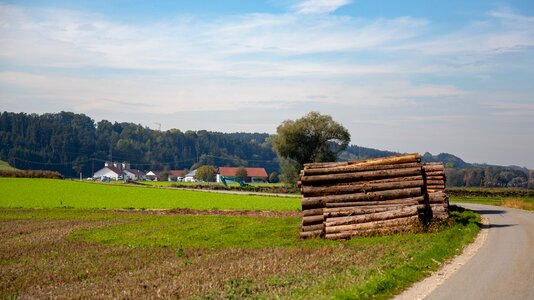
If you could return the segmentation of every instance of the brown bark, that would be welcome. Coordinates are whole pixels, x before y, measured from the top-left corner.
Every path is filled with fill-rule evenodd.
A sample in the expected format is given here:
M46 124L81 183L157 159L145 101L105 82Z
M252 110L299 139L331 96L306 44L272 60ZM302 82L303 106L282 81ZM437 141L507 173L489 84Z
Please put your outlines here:
M369 166L363 165L350 165L334 167L326 168L312 169L308 169L304 170L301 174L303 176L324 175L327 174L350 173L354 172L371 171L381 170L396 169L410 168L421 167L421 164L416 162L412 162L410 163L393 164L383 165L373 165Z
M413 203L415 205L424 201L424 196L420 196L416 197L410 197L398 199L394 199L383 201L370 201L350 202L330 203L326 203L326 207L329 208L352 207L358 206L381 205L404 204L408 205Z
M440 185L444 185L445 183L446 182L442 179L438 179L440 180L427 180L426 183L427 186Z
M427 177L432 176L445 176L445 172L443 171L428 171L423 168L423 170Z
M302 218L302 224L305 225L309 225L318 223L322 223L324 221L324 217L322 213L321 215L311 216L307 216Z
M431 180L429 181L434 180L438 180L445 181L445 177L443 176L426 176L426 179L427 181Z
M406 207L396 210L389 211L370 214L361 215L344 217L334 218L327 218L325 222L326 228L339 226L344 225L348 225L378 221L401 218L406 217L417 215L418 211L417 206L409 206L411 207Z
M390 190L373 192L365 193L347 194L339 195L323 196L315 197L304 197L302 200L303 206L305 202L306 203L323 203L346 202L369 201L380 201L392 199L399 199L403 198L414 197L422 195L422 190L419 186L415 188L411 188Z
M321 187L307 186L302 186L302 193L305 197L325 195L345 194L350 193L362 193L374 191L378 191L419 187L423 187L423 180L416 180L414 181L404 181L381 183L370 183L366 182L343 185L325 186Z
M319 215L323 214L323 208L316 208L318 209L313 209L303 210L303 216L312 216Z
M375 213L384 212L393 210L397 210L403 208L411 206L415 206L419 209L424 209L424 205L415 203L407 205L399 205L377 206L363 206L357 207L335 208L331 208L325 209L324 215L326 219L332 218L361 215Z
M347 162L323 163L309 163L304 165L304 169L320 168L324 168L340 166L353 165L364 165L369 166L374 165L397 164L397 163L418 162L420 161L420 155L416 153L410 154L380 158Z
M345 232L356 231L360 231L376 229L392 227L397 226L405 226L411 224L417 224L419 220L419 217L415 215L416 216L411 216L393 219L371 222L357 224L336 226L327 226L325 229L326 234Z
M423 164L423 170L426 172L434 172L439 171L444 172L445 169L443 165L441 164L431 165L427 165Z
M441 190L445 189L445 185L438 185L435 184L431 185L427 185L427 189L437 189Z
M322 222L321 224L309 225L302 226L302 232L306 232L313 231L321 230L321 232L324 228L324 224Z
M336 183L352 181L360 181L364 180L367 181L375 179L420 175L422 174L420 168L406 168L404 169L381 170L375 171L368 171L348 173L332 174L326 175L306 176L300 177L303 185L315 184L328 183Z
M433 192L428 194L429 203L443 203L447 201L448 199L447 195L444 192L440 191L438 192Z

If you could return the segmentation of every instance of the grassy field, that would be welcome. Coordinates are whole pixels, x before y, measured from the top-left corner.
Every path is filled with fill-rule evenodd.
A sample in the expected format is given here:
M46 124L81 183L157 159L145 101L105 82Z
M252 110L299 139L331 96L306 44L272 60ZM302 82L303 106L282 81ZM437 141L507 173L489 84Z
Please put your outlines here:
M296 198L241 195L219 194L206 192L150 188L151 187L122 186L85 182L62 180L11 178L0 178L0 207L41 208L55 208L59 207L78 208L121 209L165 209L186 208L200 210L224 209L231 210L261 210L284 211L300 211L300 199Z
M386 299L438 268L445 259L456 254L473 239L479 229L478 216L468 211L455 211L450 222L432 232L363 238L342 242L315 239L303 241L298 238L299 218L287 217L212 215L197 216L150 213L146 211L121 211L85 209L22 209L0 208L0 298L144 298L149 297L211 299L276 298L293 299ZM135 188L122 188L142 191Z
M454 197L450 197L450 201L453 202L468 203L483 204L500 206L527 210L534 211L534 198L530 197L493 197L471 196L456 196Z
M0 160L0 170L15 170L15 168L11 167L7 162Z

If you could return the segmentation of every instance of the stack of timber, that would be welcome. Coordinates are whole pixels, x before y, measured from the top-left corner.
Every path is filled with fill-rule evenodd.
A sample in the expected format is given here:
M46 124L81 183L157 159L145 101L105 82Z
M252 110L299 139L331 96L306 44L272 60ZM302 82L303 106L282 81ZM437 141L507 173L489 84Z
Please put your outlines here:
M442 163L424 163L423 166L424 177L425 179L426 191L428 195L429 204L432 214L432 218L439 219L447 219L449 216L448 210L449 204L448 197L444 191L445 189L446 178L445 175L445 169Z
M411 230L413 225L419 223L419 218L428 202L425 191L423 172L419 154L410 154L398 156L349 162L317 163L306 164L301 172L299 185L303 196L302 201L303 219L301 237L306 238L316 236L323 236L330 239L340 239L363 235L400 232Z

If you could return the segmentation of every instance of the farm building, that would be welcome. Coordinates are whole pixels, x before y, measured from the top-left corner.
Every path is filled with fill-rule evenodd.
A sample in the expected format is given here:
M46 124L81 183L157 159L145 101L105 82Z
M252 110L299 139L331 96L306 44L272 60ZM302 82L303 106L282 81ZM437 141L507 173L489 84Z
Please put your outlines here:
M138 180L145 180L146 178L143 171L138 170L130 168L130 164L126 162L119 163L117 162L105 162L104 167L93 174L93 178L97 178L108 177L115 180L123 179Z
M168 180L171 181L183 181L185 176L188 172L188 170L169 170L168 173Z
M247 172L247 177L245 182L249 183L258 182L268 182L268 176L266 170L263 168L245 168ZM232 167L219 167L217 174L217 182L221 182L220 176L231 177L236 177L236 171L240 168Z
M195 182L196 180L194 178L195 175L197 170L195 170L197 169L193 170L184 176L184 181L187 182Z
M157 176L156 172L152 171L148 171L145 175L147 179L147 180L154 181L159 181L159 177Z

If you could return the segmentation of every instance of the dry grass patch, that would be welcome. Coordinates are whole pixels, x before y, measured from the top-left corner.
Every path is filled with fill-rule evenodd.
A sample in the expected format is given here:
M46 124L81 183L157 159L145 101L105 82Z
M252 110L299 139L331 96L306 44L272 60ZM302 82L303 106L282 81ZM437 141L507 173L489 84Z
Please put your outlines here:
M534 210L534 202L528 202L524 200L526 199L520 198L504 198L501 203L501 206L526 210Z

